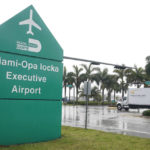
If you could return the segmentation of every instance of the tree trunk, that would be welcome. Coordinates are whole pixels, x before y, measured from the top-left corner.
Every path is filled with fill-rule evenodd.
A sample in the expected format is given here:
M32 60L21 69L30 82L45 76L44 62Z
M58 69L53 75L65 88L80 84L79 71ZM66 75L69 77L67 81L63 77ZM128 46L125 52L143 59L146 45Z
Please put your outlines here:
M69 89L69 102L70 100L70 87Z
M78 87L76 87L76 101L78 104Z
M108 91L108 100L110 103L111 99L111 91Z
M124 90L122 88L122 100L124 97Z
M116 100L116 93L114 89L114 100Z
M101 82L99 82L99 89L101 93Z
M102 103L104 103L104 88L102 88Z
M122 84L121 82L122 86L121 84L122 88L122 100L124 96L124 89L123 85L124 87L123 82L123 77L122 79Z

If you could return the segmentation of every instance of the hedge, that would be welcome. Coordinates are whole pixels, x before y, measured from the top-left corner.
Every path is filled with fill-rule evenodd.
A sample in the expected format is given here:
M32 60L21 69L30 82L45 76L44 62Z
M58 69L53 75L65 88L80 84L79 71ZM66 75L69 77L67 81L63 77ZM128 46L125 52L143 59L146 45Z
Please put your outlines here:
M150 110L147 110L143 112L143 116L150 116Z

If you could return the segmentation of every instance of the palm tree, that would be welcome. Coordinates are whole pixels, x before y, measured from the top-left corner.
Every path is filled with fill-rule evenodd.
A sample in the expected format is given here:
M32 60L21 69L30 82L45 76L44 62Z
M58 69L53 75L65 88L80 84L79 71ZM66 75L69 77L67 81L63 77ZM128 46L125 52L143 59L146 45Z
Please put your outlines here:
M132 85L132 84L136 84L138 89L139 88L140 88L141 85L145 83L144 82L146 75L144 69L140 67L138 68L135 64L135 69L134 70L130 69L128 69L126 70L127 82Z
M117 79L116 75L107 75L107 79L105 85L108 92L108 98L107 96L108 101L111 101L111 94L114 89L114 92L117 84Z
M81 64L81 65L85 71L86 72L82 74L84 75L81 76L83 76L83 80L86 81L92 81L90 82L94 81L94 76L93 72L98 70L100 68L96 67L92 67L92 64L91 64L88 66L84 64Z
M117 75L119 81L120 78L121 81L120 82L122 94L122 99L124 97L124 93L127 91L128 85L124 80L124 79L126 76L126 70L124 69L115 69L114 71Z
M101 98L100 91L97 86L94 86L91 90L91 96L90 97L94 99L94 101L100 102Z
M100 91L97 86L93 86L95 87L91 88L91 93L90 97L99 102L100 102L101 98ZM85 96L84 92L84 88L82 87L79 93L80 93L79 96L81 97Z
M104 103L104 93L106 86L106 84L108 76L108 70L106 67L102 72L100 69L96 71L98 72L95 74L95 80L97 84L98 86L99 84L101 91L102 89L102 100Z
M112 87L114 92L114 100L116 100L116 93L120 92L121 87L120 86L118 82L118 77L115 75L113 75L113 78L114 82Z
M82 76L81 71L82 73L83 68L79 68L79 67L74 65L73 67L74 71L73 73L74 81L76 88L76 102L78 102L78 98L79 90L82 80Z
M150 63L150 56L147 56L146 59L147 64Z
M146 59L146 64L145 69L146 73L150 80L150 56L147 56Z

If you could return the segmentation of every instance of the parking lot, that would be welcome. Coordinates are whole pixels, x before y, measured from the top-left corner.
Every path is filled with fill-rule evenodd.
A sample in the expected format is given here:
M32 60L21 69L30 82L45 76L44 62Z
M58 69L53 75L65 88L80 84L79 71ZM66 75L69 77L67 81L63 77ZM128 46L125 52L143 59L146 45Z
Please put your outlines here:
M100 106L89 106L88 109L88 126L86 126L90 129L103 130L101 131L120 133L120 134L136 136L147 138L150 138L150 117L143 117L142 115L142 111L143 113L144 109L136 110L138 109L130 109L129 112L123 111L125 110L119 111L114 107ZM80 127L84 128L85 124L85 106L73 106L63 105L62 110L62 125L78 127Z

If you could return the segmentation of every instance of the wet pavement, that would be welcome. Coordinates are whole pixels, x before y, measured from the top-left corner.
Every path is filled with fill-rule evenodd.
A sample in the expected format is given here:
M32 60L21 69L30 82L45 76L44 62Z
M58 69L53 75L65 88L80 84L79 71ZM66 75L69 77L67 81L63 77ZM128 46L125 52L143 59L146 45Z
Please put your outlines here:
M144 109L140 109L139 111L136 109L130 109L129 112L123 111L125 110L119 111L115 108L113 108L105 106L89 106L88 109L88 123L87 128L92 129L100 130L108 132L113 132L122 134L127 135L137 136L146 138L150 138L150 117L143 117L142 115L142 111L143 113ZM85 106L73 106L63 105L62 110L62 125L77 127L80 127L84 128L85 126Z

